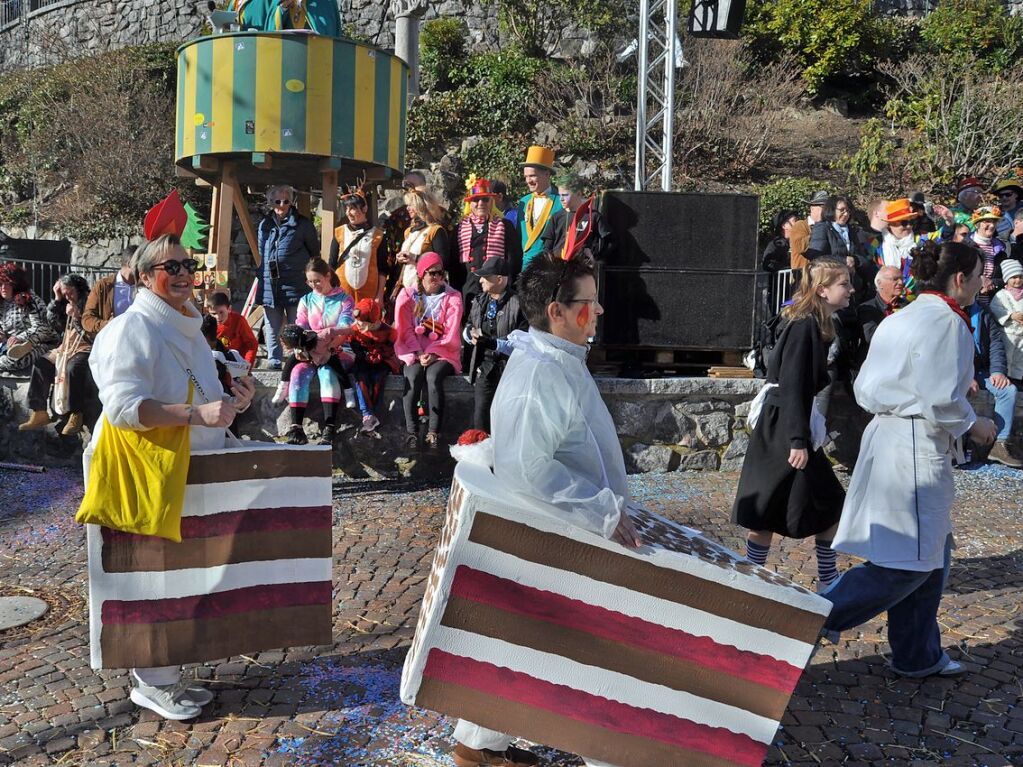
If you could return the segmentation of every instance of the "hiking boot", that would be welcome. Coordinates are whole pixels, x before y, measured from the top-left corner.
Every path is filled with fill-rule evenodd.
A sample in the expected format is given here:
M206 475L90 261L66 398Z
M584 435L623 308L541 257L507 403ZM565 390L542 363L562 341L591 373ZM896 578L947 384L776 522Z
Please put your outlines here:
M7 349L7 355L10 359L15 361L20 360L30 353L33 348L33 343L30 341L22 341L24 342L15 343Z
M997 462L1008 467L1019 469L1023 467L1023 461L1015 457L1004 440L998 440L993 446L988 454L987 459L989 461Z
M29 420L17 426L19 431L25 431L40 430L45 428L49 425L50 421L47 411L42 410L33 410L30 415Z
M83 417L80 412L75 412L70 414L67 422L61 431L61 435L67 437L77 435L83 430L84 424Z
M318 443L321 445L332 445L336 434L336 427L332 424L328 424L323 427Z
M286 402L290 387L289 382L281 381L278 384L271 400L271 402L274 406L278 406Z
M296 445L304 445L308 443L308 439L301 424L292 424L288 429L285 435L287 444Z
M194 718L201 713L201 707L185 696L187 687L180 683L175 685L159 686L151 686L143 683L133 675L134 686L130 693L130 700L139 706L153 711L165 719L180 721Z
M458 742L451 756L458 767L533 767L539 764L539 758L529 751L511 746L503 751L495 751L487 749L472 749Z

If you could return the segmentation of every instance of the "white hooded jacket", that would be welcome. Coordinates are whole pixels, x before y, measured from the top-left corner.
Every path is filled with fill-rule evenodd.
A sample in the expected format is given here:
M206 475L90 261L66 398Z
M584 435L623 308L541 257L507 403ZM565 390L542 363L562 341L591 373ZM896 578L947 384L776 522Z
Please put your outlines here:
M588 349L532 327L529 332L513 331L508 338L513 350L492 403L491 417L494 446L494 474L508 489L553 505L567 522L610 539L628 502L626 470L614 423L585 364Z

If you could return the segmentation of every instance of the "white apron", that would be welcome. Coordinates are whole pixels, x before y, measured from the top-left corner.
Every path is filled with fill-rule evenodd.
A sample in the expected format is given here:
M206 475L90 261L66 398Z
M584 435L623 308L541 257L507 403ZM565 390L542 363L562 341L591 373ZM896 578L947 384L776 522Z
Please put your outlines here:
M403 242L401 250L418 256L422 255L422 249L428 233L433 230L431 226L428 226L411 233ZM401 276L403 286L407 288L412 288L416 287L418 278L415 263L404 265Z
M877 415L864 431L855 471L847 494L833 548L868 560L877 565L902 570L929 571L943 567L945 541L952 531L951 510L954 498L954 487L951 462L953 439L947 431L922 419Z

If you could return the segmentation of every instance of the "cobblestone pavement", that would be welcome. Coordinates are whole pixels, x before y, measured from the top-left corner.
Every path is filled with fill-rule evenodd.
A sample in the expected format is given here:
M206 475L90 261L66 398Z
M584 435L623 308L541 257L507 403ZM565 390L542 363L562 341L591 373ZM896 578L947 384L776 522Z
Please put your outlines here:
M0 594L34 593L50 601L52 611L37 624L0 634L0 765L245 765L449 765L451 722L429 712L405 709L397 698L400 664L411 634L447 495L446 488L393 481L340 484L336 487L334 513L335 644L262 653L188 669L217 692L216 700L195 722L167 723L128 702L124 671L93 672L88 666L84 533L72 520L82 491L79 472L53 469L42 476L0 471ZM823 647L797 689L766 763L773 765L996 765L1023 764L1023 615L1023 474L990 466L957 473L959 544L940 618L951 654L966 663L972 673L958 679L901 680L886 670L884 621L877 620L845 635L840 645ZM710 472L632 477L637 499L736 548L742 537L727 521L736 475ZM768 566L813 587L815 567L811 542L789 542L773 551ZM579 764L572 756L537 748L552 764Z

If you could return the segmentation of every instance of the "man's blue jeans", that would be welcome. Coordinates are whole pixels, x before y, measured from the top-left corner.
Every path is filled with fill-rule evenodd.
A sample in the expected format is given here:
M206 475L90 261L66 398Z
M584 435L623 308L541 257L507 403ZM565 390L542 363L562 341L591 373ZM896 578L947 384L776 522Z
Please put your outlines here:
M990 377L977 376L977 383L984 386L994 397L994 422L998 430L997 441L1006 441L1011 435L1017 390L1016 386L1010 383L1002 389L995 388Z
M940 632L937 621L937 613L950 565L952 535L946 540L944 566L940 569L929 571L912 571L883 567L867 562L842 573L838 580L822 596L833 603L833 609L825 623L825 630L845 631L888 611L888 637L892 653L891 668L903 676L925 676L938 672L951 661L941 647Z

